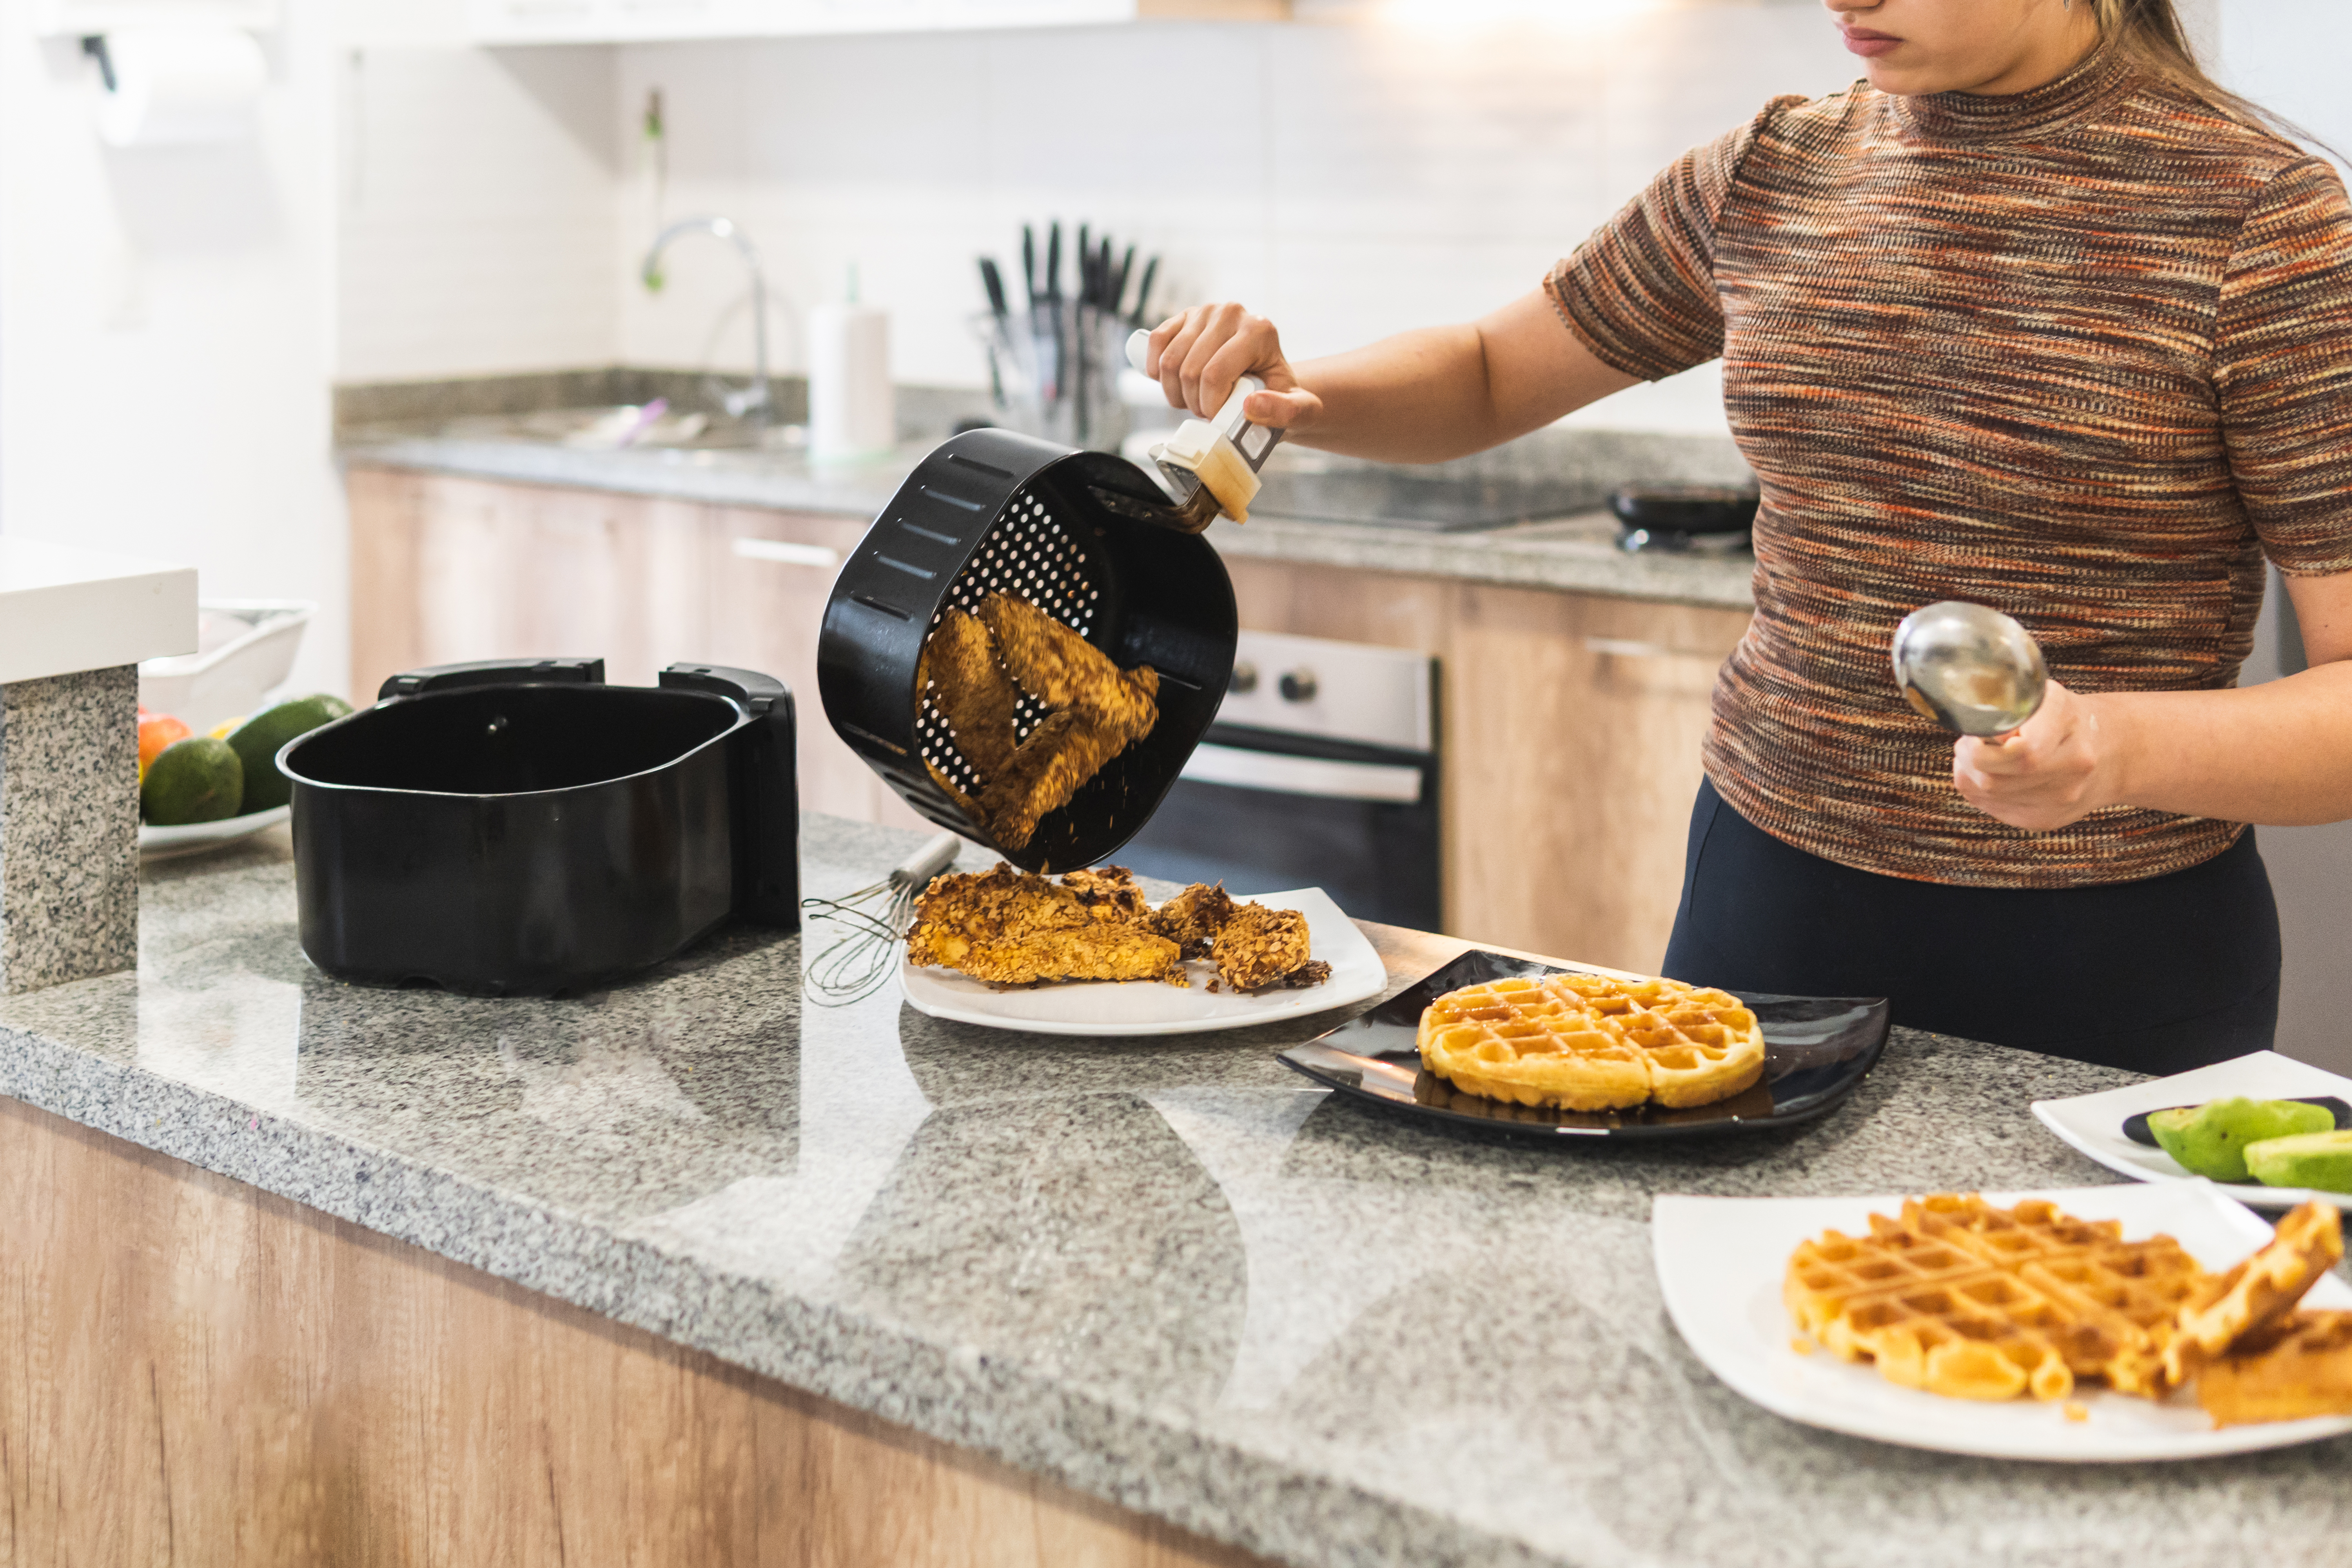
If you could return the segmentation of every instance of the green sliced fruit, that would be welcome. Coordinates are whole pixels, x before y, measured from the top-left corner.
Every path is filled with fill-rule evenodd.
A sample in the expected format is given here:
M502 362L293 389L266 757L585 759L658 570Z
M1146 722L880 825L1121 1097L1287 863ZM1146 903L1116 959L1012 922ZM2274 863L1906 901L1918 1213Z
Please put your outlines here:
M2148 1115L2148 1129L2163 1150L2189 1172L2220 1182L2242 1183L2249 1179L2246 1149L2253 1143L2334 1129L2335 1115L2326 1108L2294 1100L2256 1100L2240 1097L2208 1102L2200 1106L2159 1111Z
M253 715L228 735L226 743L236 750L244 768L243 814L282 806L290 799L291 783L275 764L276 753L293 739L353 711L349 704L331 695L320 694L282 702Z
M2352 1194L2352 1129L2272 1138L2253 1143L2245 1149L2245 1160L2254 1177L2264 1184Z
M177 741L161 752L150 765L141 791L142 815L153 826L178 826L220 820L238 815L245 786L245 772L239 757L227 742L212 737L193 737Z

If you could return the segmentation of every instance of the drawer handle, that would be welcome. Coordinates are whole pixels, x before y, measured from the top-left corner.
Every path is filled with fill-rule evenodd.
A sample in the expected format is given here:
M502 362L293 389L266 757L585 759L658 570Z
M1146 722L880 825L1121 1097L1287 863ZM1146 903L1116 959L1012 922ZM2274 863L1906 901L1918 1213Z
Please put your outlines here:
M838 551L826 546L765 540L752 537L738 537L732 541L733 552L739 557L782 564L830 569L838 568L842 558Z

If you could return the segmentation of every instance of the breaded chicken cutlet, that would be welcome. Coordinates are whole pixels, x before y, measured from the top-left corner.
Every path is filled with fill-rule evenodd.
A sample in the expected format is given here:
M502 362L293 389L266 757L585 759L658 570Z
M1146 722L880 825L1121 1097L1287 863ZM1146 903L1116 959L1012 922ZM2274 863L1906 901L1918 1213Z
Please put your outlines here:
M931 776L964 813L1000 844L1016 850L1030 842L1042 817L1067 804L1108 763L1149 733L1157 722L1158 674L1148 665L1124 671L1076 632L1027 601L999 593L983 599L977 616L949 611L926 643L918 679L947 721L957 748L980 776L978 795L967 795L936 763L926 762ZM1014 744L1016 687L1049 710L1025 739Z
M1181 973L1176 944L1139 928L1098 919L1076 891L1001 862L986 873L942 875L932 882L918 900L915 923L908 938L908 958L917 965L942 965L993 985L1026 985L1058 980L1155 980Z
M1242 992L1312 986L1330 977L1329 964L1309 959L1310 934L1303 914L1234 900L1221 886L1194 884L1154 910L1126 868L1109 867L1066 873L1059 883L1001 862L987 873L942 875L919 897L907 955L914 964L949 967L992 984L1015 987L1055 981L1159 979L1180 986L1188 984L1181 960L1206 955L1215 959L1223 986Z
M1309 965L1310 938L1307 919L1297 911L1275 910L1253 902L1238 903L1217 929L1213 953L1221 978L1234 990L1254 991L1272 984Z
M1127 867L1106 866L1063 874L1061 884L1073 891L1098 921L1138 927L1166 937L1169 933L1158 929L1152 910Z
M1237 906L1221 884L1194 884L1187 887L1160 906L1153 915L1153 930L1178 944L1184 959L1201 959L1208 954L1222 924Z
M960 610L948 609L926 642L918 667L918 691L928 691L950 731L957 748L984 782L995 779L1009 764L1014 750L1015 688L999 663L994 637L982 621Z

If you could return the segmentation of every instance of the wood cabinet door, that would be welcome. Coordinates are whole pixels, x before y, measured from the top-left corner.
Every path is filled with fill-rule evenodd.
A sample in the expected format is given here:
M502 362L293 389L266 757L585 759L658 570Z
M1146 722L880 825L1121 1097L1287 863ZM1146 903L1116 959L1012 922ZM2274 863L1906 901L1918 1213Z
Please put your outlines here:
M1440 660L1441 792L1444 864L1444 929L1452 935L1652 973L1662 961L1679 896L1688 812L1701 777L1699 750L1708 721L1715 671L1743 635L1748 612L1228 557L1244 628L1416 649Z
M824 608L841 563L864 535L866 522L841 517L719 507L709 508L711 588L710 653L697 657L773 674L793 689L797 705L801 807L862 821L915 827L929 826L838 738L824 716L817 687L816 657Z

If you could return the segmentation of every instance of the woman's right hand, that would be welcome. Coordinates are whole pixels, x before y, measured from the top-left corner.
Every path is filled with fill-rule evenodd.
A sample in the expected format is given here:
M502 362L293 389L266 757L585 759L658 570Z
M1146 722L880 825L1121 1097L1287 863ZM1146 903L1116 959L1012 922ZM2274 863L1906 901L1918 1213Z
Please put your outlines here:
M1243 375L1255 375L1265 383L1265 390L1251 396L1243 406L1245 417L1257 426L1296 432L1308 429L1324 413L1320 398L1298 384L1271 321L1234 302L1196 306L1165 321L1151 331L1144 373L1160 380L1169 404L1205 419L1221 407Z

